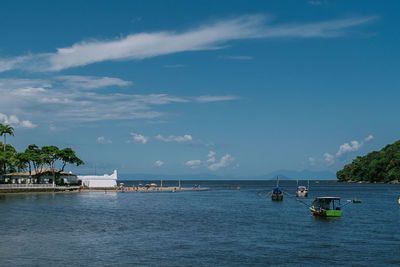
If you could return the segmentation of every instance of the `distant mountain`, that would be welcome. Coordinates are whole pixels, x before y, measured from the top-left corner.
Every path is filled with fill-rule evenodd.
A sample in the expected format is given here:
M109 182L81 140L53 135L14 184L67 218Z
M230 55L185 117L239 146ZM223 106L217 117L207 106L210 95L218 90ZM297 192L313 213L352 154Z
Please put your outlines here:
M343 169L337 172L337 178L343 182L375 182L396 183L400 183L400 141L395 142L395 143L388 145L379 151L374 151L362 157L359 156L354 159L351 164L345 165Z
M280 170L273 172L266 175L264 176L269 178L273 178L277 176L281 179L284 180L284 178L291 179L305 179L303 180L312 179L319 179L321 180L334 179L336 178L335 173L328 171L318 171L304 170L300 171L286 170Z
M120 180L180 180L245 180L267 180L276 179L277 175L281 180L291 180L302 179L306 180L308 179L313 180L317 179L322 180L335 179L335 175L333 172L325 171L315 171L305 170L301 171L285 170L280 170L263 175L255 176L248 176L226 175L216 175L207 173L199 174L182 174L172 175L150 174L118 174Z

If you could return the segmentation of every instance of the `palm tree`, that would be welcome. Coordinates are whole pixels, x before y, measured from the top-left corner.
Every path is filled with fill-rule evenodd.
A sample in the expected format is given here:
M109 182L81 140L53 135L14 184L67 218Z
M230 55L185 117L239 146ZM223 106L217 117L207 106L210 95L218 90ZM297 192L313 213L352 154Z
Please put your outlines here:
M3 136L4 134L4 152L6 149L6 135L8 134L14 136L14 128L9 125L4 125L0 123L0 136Z

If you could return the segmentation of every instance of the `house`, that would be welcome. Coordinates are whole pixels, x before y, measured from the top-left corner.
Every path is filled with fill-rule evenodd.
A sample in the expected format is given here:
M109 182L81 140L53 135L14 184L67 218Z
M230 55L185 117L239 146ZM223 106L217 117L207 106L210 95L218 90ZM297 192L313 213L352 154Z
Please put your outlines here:
M113 174L109 175L105 174L103 176L99 176L93 175L83 176L79 175L77 179L81 181L82 185L91 188L112 188L117 186L117 170L114 170Z
M64 172L56 169L52 169L47 167L44 167L37 170L32 170L31 173L27 172L19 172L4 174L3 177L5 183L18 184L29 184L34 183L47 184L53 182L53 173L55 171L57 184L78 184L79 182L76 175L71 172Z

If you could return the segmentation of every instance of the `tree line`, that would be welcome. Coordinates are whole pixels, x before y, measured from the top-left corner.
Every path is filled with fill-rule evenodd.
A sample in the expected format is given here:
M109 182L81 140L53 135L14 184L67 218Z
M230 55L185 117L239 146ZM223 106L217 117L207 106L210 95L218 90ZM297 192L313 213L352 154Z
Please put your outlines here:
M362 157L359 156L354 159L351 164L345 165L343 169L337 172L337 177L339 181L355 181L378 182L385 182L400 181L400 141L395 142L395 143L388 145L379 151L374 151Z
M67 164L72 164L77 166L85 164L82 160L76 156L75 151L70 148L65 148L61 149L56 146L46 146L40 147L34 144L29 145L23 152L19 152L11 145L6 143L6 135L10 135L14 136L14 129L9 125L0 124L0 136L4 136L4 143L0 142L0 147L4 148L0 150L0 175L16 172L28 172L31 176L33 170L37 170L40 176L40 171L45 167L51 168L55 178L57 173L63 172ZM56 166L60 168L57 172L56 170Z

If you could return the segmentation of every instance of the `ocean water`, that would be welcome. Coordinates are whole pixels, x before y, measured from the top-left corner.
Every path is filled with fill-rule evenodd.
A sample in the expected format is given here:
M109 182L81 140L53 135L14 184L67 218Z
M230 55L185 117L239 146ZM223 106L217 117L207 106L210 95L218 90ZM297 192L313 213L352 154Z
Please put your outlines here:
M357 266L400 265L400 206L397 202L400 192L400 185L368 184L345 184L322 181L310 183L310 196L300 202L286 195L282 202L273 202L268 198L259 198L258 191L265 193L273 188L275 181L184 181L183 186L199 184L203 187L212 187L211 191L166 193L85 193L0 195L0 266L104 266L276 266L337 266L350 265ZM344 207L341 219L319 219L312 216L307 207L316 196L342 196L342 204L355 197L362 200L362 204L350 204ZM295 181L281 181L281 185L288 194L294 194L296 186ZM240 186L241 190L232 190L229 186ZM165 181L172 185L178 182Z

